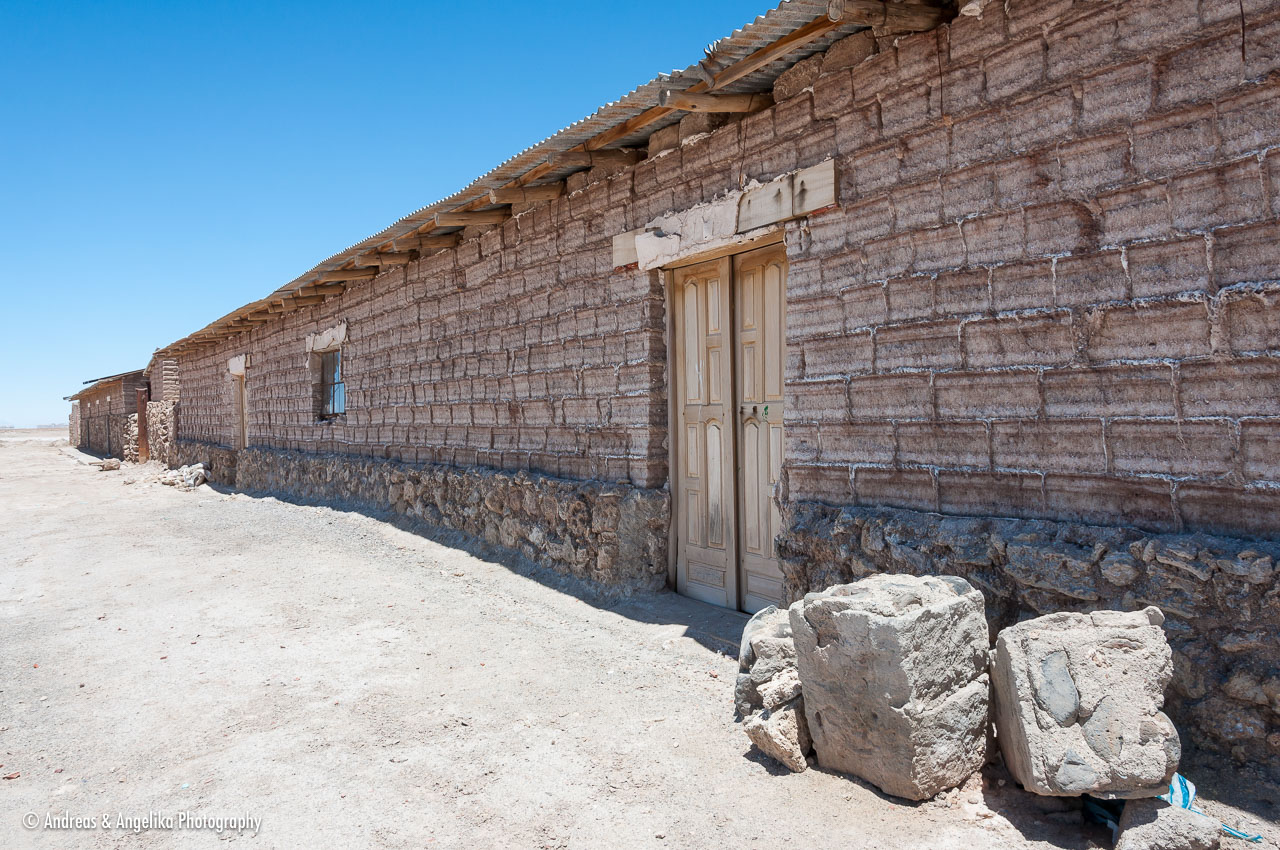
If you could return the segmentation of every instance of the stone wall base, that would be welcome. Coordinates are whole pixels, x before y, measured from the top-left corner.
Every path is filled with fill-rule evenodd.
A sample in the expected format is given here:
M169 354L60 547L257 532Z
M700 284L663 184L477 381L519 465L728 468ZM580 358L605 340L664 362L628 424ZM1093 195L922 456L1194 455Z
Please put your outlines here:
M667 535L670 507L667 491L477 468L459 468L436 464L411 464L342 455L316 455L302 452L255 448L236 451L210 444L178 440L178 464L206 463L212 482L319 504L355 505L390 510L440 528L457 531L560 573L585 580L609 592L661 589L667 582Z
M167 466L177 465L176 426L176 403L172 401L149 401L146 407L148 441L150 458Z
M840 508L808 501L785 506L784 533L778 537L788 603L836 583L848 582L873 573L946 574L962 576L984 592L992 633L1017 621L1058 611L1138 610L1149 604L1159 606L1167 616L1165 628L1174 651L1175 675L1167 697L1169 714L1178 725L1185 746L1232 755L1237 762L1259 765L1275 780L1280 780L1280 586L1276 570L1280 544L1194 534L1152 534L1129 529L1047 521L958 517L887 508Z
M125 416L123 432L123 440L121 452L121 459L125 461L135 463L139 461L138 442L138 415L136 413Z

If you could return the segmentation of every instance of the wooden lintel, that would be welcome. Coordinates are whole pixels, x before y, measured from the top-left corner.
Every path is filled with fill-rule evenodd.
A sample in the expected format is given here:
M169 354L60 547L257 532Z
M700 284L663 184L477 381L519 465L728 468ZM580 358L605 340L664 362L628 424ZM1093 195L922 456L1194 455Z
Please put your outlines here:
M299 295L292 298L292 303L301 306L308 306L321 303L325 300L325 297L320 295L308 296Z
M435 225L439 227L452 226L465 226L489 224L500 224L512 215L509 209L498 209L460 212L454 211L437 213L435 217Z
M318 278L320 282L335 281L363 280L370 279L376 276L378 272L376 268L353 268L351 269L341 269L321 271Z
M759 111L773 105L773 96L764 93L726 94L692 93L669 89L661 89L658 99L659 106L682 111L712 113L747 113Z
M413 252L409 251L398 252L392 251L379 251L362 255L355 260L357 266L379 266L402 265L408 264L415 258Z
M551 156L549 161L553 167L590 167L634 164L639 158L638 152L630 149L610 149L608 150L574 151L555 152Z
M499 204L526 203L535 201L554 200L563 194L564 183L559 182L537 186L527 186L523 187L511 186L491 189L489 193L490 203Z
M861 24L885 33L900 33L926 31L943 23L948 17L943 9L914 2L889 3L878 0L828 0L828 17L832 22Z
M422 254L434 253L438 251L456 247L460 241L460 235L455 233L441 235L427 236L407 236L394 240L394 245L397 251L406 251L415 250Z

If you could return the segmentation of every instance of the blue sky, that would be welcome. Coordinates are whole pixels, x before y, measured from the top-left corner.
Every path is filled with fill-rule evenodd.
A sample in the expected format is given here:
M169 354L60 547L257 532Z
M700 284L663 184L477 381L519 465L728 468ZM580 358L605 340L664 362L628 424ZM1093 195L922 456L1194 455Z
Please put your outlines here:
M674 5L657 14L646 4L585 2L542 3L108 2L0 0L0 265L0 426L66 422L68 396L86 379L145 366L153 350L284 284L319 261L426 204L452 193L497 163L663 71L685 67L700 58L703 46L764 12L772 3L718 0Z

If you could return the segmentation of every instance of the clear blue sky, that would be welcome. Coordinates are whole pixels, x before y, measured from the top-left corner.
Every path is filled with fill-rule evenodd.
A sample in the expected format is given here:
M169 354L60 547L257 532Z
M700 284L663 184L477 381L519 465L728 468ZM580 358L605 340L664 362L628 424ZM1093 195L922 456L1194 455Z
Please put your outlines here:
M702 56L702 47L762 13L774 3L714 0L655 8L638 3L272 2L91 2L87 0L0 0L0 295L0 425L64 424L69 407L63 400L86 379L145 366L152 351L269 292L325 258L420 207L454 192L501 161L662 72L687 66Z

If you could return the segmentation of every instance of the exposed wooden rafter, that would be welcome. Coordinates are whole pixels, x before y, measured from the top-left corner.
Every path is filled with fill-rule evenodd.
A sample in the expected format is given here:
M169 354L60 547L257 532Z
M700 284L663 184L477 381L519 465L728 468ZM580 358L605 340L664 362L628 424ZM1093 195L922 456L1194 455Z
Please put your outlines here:
M866 25L880 32L888 34L926 31L940 25L948 18L944 9L913 2L889 3L878 0L828 0L828 19L843 24L852 23Z
M711 113L747 113L759 111L773 105L773 99L771 95L761 93L755 94L725 94L691 93L678 90L664 89L659 93L658 102L660 106L683 111Z
M415 250L422 254L427 254L456 247L460 241L460 235L455 233L441 235L429 236L408 236L395 239L392 243L396 251L408 251Z
M559 182L539 186L521 187L507 187L491 189L489 193L490 202L496 204L503 204L524 203L556 199L563 194L564 184Z
M357 257L355 262L357 266L388 266L405 265L416 259L416 252L409 251L397 252L386 252L380 251L361 255Z
M440 212L435 215L435 226L439 227L454 226L465 226L489 224L500 224L512 215L509 208L472 211L456 211Z
M639 152L631 149L612 149L606 150L579 151L575 150L553 153L549 160L553 168L576 167L588 167L626 165L631 165L638 161L640 157Z
M371 279L376 276L378 272L376 268L369 268L351 268L320 271L318 278L321 282L330 281L343 281Z

